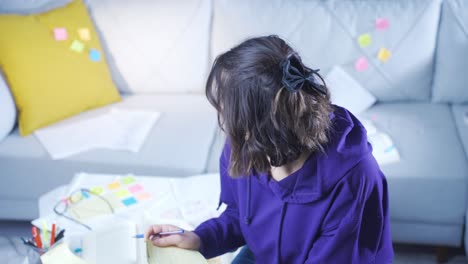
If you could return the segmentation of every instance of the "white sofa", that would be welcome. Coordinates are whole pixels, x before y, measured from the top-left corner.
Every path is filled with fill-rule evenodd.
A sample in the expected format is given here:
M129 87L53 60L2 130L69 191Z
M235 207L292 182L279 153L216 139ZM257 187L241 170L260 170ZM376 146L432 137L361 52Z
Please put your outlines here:
M307 64L314 68L321 68L324 74L335 65L340 65L378 99L378 103L364 114L368 117L376 116L375 122L379 129L391 135L402 157L399 163L381 166L388 179L393 239L397 242L450 246L461 246L466 214L468 163L468 129L460 117L468 108L468 92L463 71L468 65L461 58L468 56L468 38L459 25L468 28L468 5L462 0L337 1L301 0L292 1L268 0L87 0L88 6L105 45L114 80L124 96L124 101L115 107L159 110L163 114L151 133L143 150L136 154L103 150L90 151L64 160L52 161L34 136L20 138L16 130L0 144L0 163L2 182L0 186L0 219L30 219L37 216L37 199L39 195L58 185L66 183L77 171L182 176L217 170L219 154L224 140L217 128L216 114L204 96L205 79L215 56L249 37L270 34L281 35L298 50ZM356 39L361 33L370 33L373 37L371 46L364 49L359 46ZM388 18L391 26L385 31L376 31L373 22L380 16ZM393 54L387 63L378 62L376 55L380 47L387 47ZM354 61L362 56L369 60L369 69L363 72L354 71ZM98 109L84 115L90 115L103 109Z

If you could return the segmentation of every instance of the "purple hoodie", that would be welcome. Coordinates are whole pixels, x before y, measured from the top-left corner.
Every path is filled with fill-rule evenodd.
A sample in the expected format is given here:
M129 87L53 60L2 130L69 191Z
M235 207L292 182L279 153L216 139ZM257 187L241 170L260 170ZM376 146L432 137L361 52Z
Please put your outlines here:
M221 190L220 203L225 203L228 207L219 217L208 220L196 228L195 232L201 239L202 245L200 251L207 259L236 249L246 243L254 254L257 263L392 263L393 255L389 222L387 182L372 154L372 149L367 140L365 128L353 115L343 108L335 106L332 116L332 134L324 154L311 155L299 170L280 181L274 181L267 173L259 174L253 173L247 177L233 179L227 174L230 157L230 145L226 144L220 159Z

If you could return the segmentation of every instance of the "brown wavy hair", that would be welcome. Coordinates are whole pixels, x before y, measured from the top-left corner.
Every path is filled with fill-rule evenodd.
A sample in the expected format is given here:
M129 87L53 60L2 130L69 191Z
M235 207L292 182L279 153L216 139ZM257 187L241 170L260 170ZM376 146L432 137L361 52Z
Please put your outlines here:
M282 64L291 54L295 54L301 67L309 72L313 71L304 65L295 51L282 39L277 36L264 36L247 40L216 58L214 62L206 84L206 95L209 101L217 109L219 126L226 134L231 147L229 174L234 177L251 174L252 170L259 172L268 172L272 166L278 167L298 159L302 153L308 152L312 153L323 151L325 145L328 141L331 124L329 115L332 111L328 89L322 95L309 83L305 83L296 91L287 90L282 82L283 76ZM327 87L318 73L314 72L321 83L323 89Z

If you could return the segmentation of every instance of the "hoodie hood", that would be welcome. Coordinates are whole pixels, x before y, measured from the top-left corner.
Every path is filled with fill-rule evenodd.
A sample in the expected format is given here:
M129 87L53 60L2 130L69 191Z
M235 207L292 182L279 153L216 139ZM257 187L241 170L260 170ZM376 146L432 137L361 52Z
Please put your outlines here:
M273 179L266 173L250 175L264 185L268 185L271 190L284 202L289 203L307 203L315 201L328 194L335 186L346 174L350 170L373 150L368 142L365 129L358 119L345 109L338 106L334 106L334 111L330 116L332 123L329 142L325 147L324 153L312 154L306 160L301 168L284 179L278 182Z

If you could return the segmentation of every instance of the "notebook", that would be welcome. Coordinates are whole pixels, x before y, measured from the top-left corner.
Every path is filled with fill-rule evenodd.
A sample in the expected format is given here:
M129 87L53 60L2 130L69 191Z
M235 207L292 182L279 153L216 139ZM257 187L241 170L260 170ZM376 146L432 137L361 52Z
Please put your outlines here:
M169 247L165 248L157 247L151 244L152 243L147 243L147 250L148 264L178 264L182 263L199 264L207 264L207 261L198 251L182 249L174 247Z

